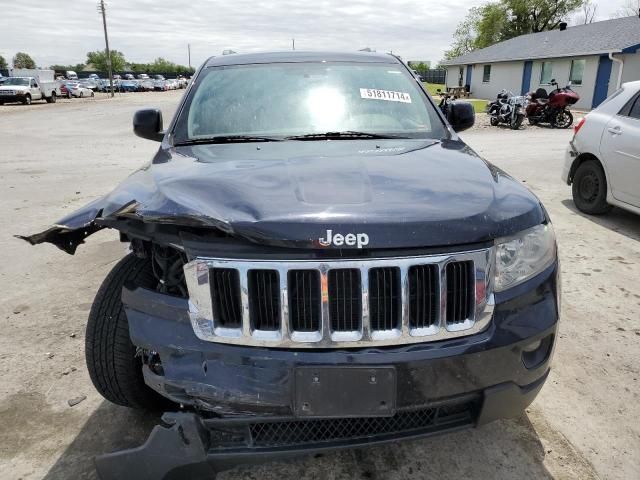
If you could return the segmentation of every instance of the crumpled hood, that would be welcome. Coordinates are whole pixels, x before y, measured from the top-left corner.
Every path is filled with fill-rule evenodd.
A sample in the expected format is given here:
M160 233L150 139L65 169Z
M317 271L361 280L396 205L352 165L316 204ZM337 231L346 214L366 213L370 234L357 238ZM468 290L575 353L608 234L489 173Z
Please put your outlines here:
M134 217L146 222L158 222L218 229L255 242L279 246L317 248L329 229L334 234L367 234L369 248L397 248L459 245L486 241L508 235L543 222L545 213L536 197L521 184L479 157L461 141L387 140L340 140L206 145L160 149L153 163L134 173L111 193L57 223L54 238L51 230L24 239L34 243L56 240L55 236L82 228L95 228L95 218ZM339 248L358 248L342 244Z

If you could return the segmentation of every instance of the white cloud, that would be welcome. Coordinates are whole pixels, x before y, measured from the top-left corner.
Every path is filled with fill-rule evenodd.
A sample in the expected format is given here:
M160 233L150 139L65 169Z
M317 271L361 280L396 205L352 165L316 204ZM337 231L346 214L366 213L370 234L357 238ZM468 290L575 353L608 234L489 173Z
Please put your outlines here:
M108 0L107 5L110 48L121 50L130 61L145 62L160 56L181 64L187 64L187 43L191 44L193 66L197 66L211 55L219 55L223 49L230 48L239 52L290 49L293 37L299 50L355 50L366 47L397 53L406 59L439 60L450 44L455 27L470 7L484 3L483 0L394 0L388 3L360 0L320 0L312 1L277 0L269 1L235 0L223 2L196 0ZM49 1L35 0L0 0L0 53L9 61L17 51L27 51L41 67L56 63L73 64L86 61L86 52L104 48L102 23L94 0ZM599 17L605 20L621 1L599 0Z

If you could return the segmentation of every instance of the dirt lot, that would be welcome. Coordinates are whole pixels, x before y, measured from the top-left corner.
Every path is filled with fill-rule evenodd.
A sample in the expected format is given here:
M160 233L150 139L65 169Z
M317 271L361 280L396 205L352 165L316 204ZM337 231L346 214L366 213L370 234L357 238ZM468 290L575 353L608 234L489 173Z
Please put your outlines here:
M130 128L133 111L145 105L158 105L169 120L181 92L130 94L113 99L64 100L54 105L0 106L0 232L0 371L0 470L2 479L62 479L95 478L92 456L142 442L156 419L104 402L93 389L84 365L84 326L93 295L109 269L126 251L114 232L100 231L73 258L49 245L31 247L11 235L37 232L70 211L109 191L130 172L149 159L157 144L134 137ZM604 218L590 218L577 213L570 199L570 189L559 180L564 150L572 132L529 127L519 131L481 127L464 133L464 137L479 153L523 181L543 200L554 222L559 240L564 290L563 318L551 376L538 399L520 419L497 422L480 429L424 440L231 471L219 476L224 479L423 479L601 478L620 479L640 478L640 217L616 209ZM67 400L85 396L84 401L70 408Z

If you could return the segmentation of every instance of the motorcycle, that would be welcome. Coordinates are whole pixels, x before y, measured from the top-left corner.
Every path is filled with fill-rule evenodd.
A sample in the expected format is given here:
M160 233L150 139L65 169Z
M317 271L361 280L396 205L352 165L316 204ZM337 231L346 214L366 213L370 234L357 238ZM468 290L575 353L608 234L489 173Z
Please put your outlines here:
M437 93L441 98L438 106L442 113L444 114L445 118L449 118L449 112L451 103L457 99L457 97L450 94L446 92L442 92L442 89L437 89Z
M526 114L531 125L535 125L539 123L550 123L553 128L569 128L573 123L573 116L569 110L569 106L575 104L580 98L579 94L571 89L571 81L565 88L559 88L555 79L551 79L551 85L557 87L549 93L543 88L539 88L534 92L527 93L529 100L526 109Z
M525 96L516 96L511 92L503 89L497 96L496 101L490 103L487 108L487 112L490 117L490 125L497 126L502 123L508 124L512 130L516 130L520 128L525 116L524 112L526 100Z

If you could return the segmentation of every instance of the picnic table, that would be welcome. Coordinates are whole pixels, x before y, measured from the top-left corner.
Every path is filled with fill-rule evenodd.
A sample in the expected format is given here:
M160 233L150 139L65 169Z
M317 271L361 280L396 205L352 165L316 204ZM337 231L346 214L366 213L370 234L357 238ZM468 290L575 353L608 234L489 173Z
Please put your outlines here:
M466 87L450 87L446 90L449 94L458 98L468 98L470 93L470 92L467 91Z

